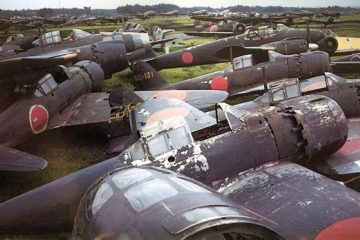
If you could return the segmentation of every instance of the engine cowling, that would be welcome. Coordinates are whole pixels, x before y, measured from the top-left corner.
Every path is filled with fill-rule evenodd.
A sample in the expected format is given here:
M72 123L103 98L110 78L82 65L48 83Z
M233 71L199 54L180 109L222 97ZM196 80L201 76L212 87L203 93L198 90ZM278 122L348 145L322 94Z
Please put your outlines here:
M242 23L236 23L235 25L234 23L233 30L234 35L238 35L243 34L246 30L246 25Z
M84 70L89 76L91 80L92 86L92 90L93 92L101 90L101 87L104 80L104 74L103 70L100 65L94 62L90 61L81 61L75 64L75 66L77 66Z
M297 39L287 39L280 41L267 44L267 46L274 47L276 52L286 55L296 54L306 52L309 48L308 44L306 39L302 39L301 38Z
M326 36L326 37L319 41L318 42L319 48L320 50L328 52L330 54L334 53L337 50L338 46L338 42L336 38L332 36Z
M110 78L113 73L123 70L128 67L128 62L126 54L126 47L122 41L115 40L117 41L100 42L92 45L88 45L83 47L79 50L78 56L76 60L79 61L86 60L90 59L99 64L102 68L106 77L106 78Z

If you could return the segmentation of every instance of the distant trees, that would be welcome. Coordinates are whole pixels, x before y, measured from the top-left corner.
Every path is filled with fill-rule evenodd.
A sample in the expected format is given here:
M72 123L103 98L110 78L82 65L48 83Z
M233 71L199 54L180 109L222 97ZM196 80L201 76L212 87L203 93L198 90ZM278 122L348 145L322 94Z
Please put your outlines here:
M53 15L53 10L49 8L41 8L43 9L39 9L37 12L37 15L43 17L49 17Z
M88 7L84 6L84 13L88 15L91 14L91 7Z
M178 6L173 4L167 4L147 5L141 5L137 4L133 5L130 5L126 4L128 5L118 7L116 10L118 14L131 14L142 13L147 11L166 12L174 10L180 10L182 9Z
M167 12L173 10L178 10L183 13L197 11L197 10L206 9L215 12L220 10L228 9L235 12L258 12L262 13L271 12L293 12L302 10L315 11L337 11L341 12L352 11L356 11L360 9L348 7L331 6L320 8L303 8L293 7L271 6L264 7L262 6L246 6L242 5L230 6L226 8L217 9L207 6L197 7L181 8L174 4L166 4L146 5L142 5L136 4L134 5L130 5L120 6L115 9L91 9L91 7L75 8L65 9L67 8L56 8L52 9L48 8L44 8L37 10L24 9L20 10L9 10L1 9L0 14L0 18L9 18L13 16L30 16L39 15L45 17L53 15L61 15L78 16L86 14L88 15L93 14L109 15L110 16L116 14L132 14L143 13L147 11L163 12Z

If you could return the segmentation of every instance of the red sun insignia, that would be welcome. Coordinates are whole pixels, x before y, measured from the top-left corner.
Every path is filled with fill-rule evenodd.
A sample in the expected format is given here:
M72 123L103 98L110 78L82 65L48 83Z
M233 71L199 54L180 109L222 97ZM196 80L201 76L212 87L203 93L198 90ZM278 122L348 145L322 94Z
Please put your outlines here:
M210 27L210 32L217 32L218 30L218 26L216 25L214 25Z
M30 127L35 134L42 132L46 129L49 117L48 111L47 110L44 106L40 105L34 105L30 108L29 115Z
M161 120L169 119L170 118L176 116L181 116L186 117L190 112L189 110L183 107L174 107L176 108L171 108L165 109L155 113L151 116L149 118L146 123L148 125L152 124Z
M193 56L191 52L184 52L182 55L182 61L187 64L191 64L193 61Z
M220 76L217 76L213 78L210 85L211 90L218 90L227 91L228 89L228 83L226 79L224 77Z
M174 98L183 101L187 98L187 93L186 91L176 90L168 90L164 91L160 91L156 92L152 98L156 99L163 98Z
M335 223L329 226L323 230L316 236L315 240L338 240L342 239L351 240L355 240L359 239L360 233L360 220L359 216L354 218L346 219Z

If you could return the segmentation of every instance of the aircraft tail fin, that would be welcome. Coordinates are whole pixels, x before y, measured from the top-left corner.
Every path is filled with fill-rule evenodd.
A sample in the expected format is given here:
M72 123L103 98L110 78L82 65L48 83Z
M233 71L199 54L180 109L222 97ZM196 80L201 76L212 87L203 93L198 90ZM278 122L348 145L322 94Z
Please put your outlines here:
M168 84L166 80L162 78L158 72L152 67L147 63L142 61L139 61L134 64L133 68L134 76L134 80L135 90L145 90L158 89Z
M44 169L47 165L47 161L42 158L17 150L5 147L0 145L0 171L35 171Z

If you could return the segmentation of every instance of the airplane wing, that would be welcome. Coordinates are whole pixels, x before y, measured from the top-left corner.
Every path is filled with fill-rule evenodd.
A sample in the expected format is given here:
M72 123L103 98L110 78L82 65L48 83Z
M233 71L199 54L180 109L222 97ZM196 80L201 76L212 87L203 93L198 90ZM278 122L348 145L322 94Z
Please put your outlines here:
M0 171L35 171L44 169L47 165L47 161L43 159L40 157L36 156L17 150L13 149L0 145Z
M145 101L153 100L163 98L174 98L183 101L192 106L199 109L205 108L213 106L217 103L224 101L228 97L228 93L224 91L206 90L163 90L159 91L135 91L136 94Z
M92 93L84 94L70 105L64 109L61 113L51 118L51 120L49 124L49 128L55 128L69 126L89 124L100 123L108 122L110 118L110 108L108 100L109 96L108 93L101 92L99 93Z
M52 66L56 65L60 65L75 59L79 54L74 51L64 50L60 51L51 53L46 53L41 55L24 57L20 57L3 60L0 61L0 71L5 74L10 74L17 73L22 70L36 69L40 67Z
M325 24L323 25L327 26L329 25L344 24L359 24L360 22L359 20L340 20L336 21L322 20L312 19L307 20L311 23Z
M187 35L191 36L208 37L218 37L223 38L232 36L235 34L232 32L201 32L191 31L189 32L183 32Z
M332 56L343 56L345 55L352 54L360 52L360 38L352 37L339 37L337 36L336 38L338 42L338 47L335 53L332 54ZM352 57L350 56L349 56L350 58Z
M335 74L344 73L358 73L360 68L360 61L348 62L341 62L337 61L335 62L331 62L331 64L333 71Z
M180 100L172 98L160 98L147 101L140 105L136 106L135 111L136 124L138 129L148 124L151 124L155 122L173 117L178 115L184 117L191 131L193 132L216 124L216 119L212 117L192 106Z
M224 18L222 17L218 17L202 16L192 16L191 19L201 21L210 22L214 22L216 23L224 20Z
M357 73L359 72L360 62L360 53L359 55L360 49L360 37L358 40L358 45L354 45L354 48L350 49L349 50L348 52L350 55L343 56L339 58L335 59L331 62L334 74L335 73ZM342 49L340 53L342 53L346 52L346 50ZM341 55L345 55L343 54L338 54Z
M341 175L360 174L360 118L352 118L348 120L348 137L347 141L341 149L334 154L325 160L327 161L315 165L316 168L325 174L330 175Z
M345 187L341 184L328 178L299 165L292 163L285 162L266 165L259 168L241 173L237 177L228 179L217 186L218 191L237 203L257 213L275 224L273 230L278 233L286 239L314 239L319 240L332 239L356 239L359 235L359 207L360 197L358 192ZM330 236L337 236L333 238Z
M179 40L187 40L196 38L194 36L190 36L185 33L171 33L166 35L165 34L165 39L171 38L175 38Z
M99 92L101 93L91 93L85 94L79 98L66 108L59 114L54 116L51 120L49 124L50 129L61 127L80 125L100 123L105 123L109 121L111 109L109 103L109 93ZM221 102L227 98L228 94L223 91L216 91L208 90L210 91L194 90L165 90L163 91L137 91L134 93L144 101L146 101L164 98L169 98L169 97L178 99L196 108L204 108L212 106L219 102ZM124 104L134 103L130 100ZM134 104L139 102L138 98Z

